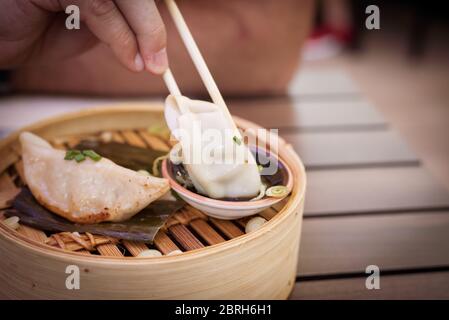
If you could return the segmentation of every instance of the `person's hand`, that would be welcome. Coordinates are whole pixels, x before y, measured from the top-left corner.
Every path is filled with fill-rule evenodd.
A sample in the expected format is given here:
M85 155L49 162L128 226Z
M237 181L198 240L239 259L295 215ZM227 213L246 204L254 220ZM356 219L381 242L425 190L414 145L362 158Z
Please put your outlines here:
M158 74L162 73L168 66L166 50L166 31L154 0L4 0L0 0L0 68L12 68L25 64L31 64L43 62L49 63L53 61L70 57L84 52L100 41L107 44L121 63L131 71L141 71L146 70ZM77 5L80 10L81 29L68 30L65 26L65 20L68 16L65 12L65 8L70 5Z

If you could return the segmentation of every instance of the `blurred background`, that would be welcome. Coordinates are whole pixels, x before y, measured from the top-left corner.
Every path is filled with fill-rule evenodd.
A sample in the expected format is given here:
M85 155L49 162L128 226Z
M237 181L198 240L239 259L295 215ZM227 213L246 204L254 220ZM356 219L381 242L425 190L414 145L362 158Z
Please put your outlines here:
M423 160L436 177L449 189L449 93L449 12L441 1L399 1L330 0L317 2L315 24L312 34L306 45L303 68L307 70L324 70L337 69L346 72L368 100L398 129L415 151ZM371 4L377 4L380 10L380 30L367 30L365 26L365 8Z

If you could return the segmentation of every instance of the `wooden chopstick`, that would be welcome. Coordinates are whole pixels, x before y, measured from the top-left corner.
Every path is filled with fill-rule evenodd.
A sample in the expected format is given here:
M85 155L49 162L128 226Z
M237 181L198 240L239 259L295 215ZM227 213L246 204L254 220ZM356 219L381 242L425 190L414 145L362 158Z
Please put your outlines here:
M165 0L166 4L179 33L194 64L213 102L221 108L224 115L230 122L233 126L235 133L239 138L240 134L235 124L223 98L198 48L179 9L174 0ZM167 81L164 73L164 79L168 87ZM169 77L171 73L169 73L167 77Z
M163 77L163 79L171 95L181 95L180 89L179 88L170 69L169 68L164 72Z

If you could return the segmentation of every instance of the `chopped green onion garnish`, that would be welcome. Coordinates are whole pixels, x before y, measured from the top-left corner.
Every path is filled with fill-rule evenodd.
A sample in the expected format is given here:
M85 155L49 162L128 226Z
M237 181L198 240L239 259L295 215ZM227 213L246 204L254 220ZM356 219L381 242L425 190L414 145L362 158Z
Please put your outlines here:
M85 155L81 153L78 154L77 153L74 157L74 160L78 163L85 160Z
M241 141L236 135L235 137L234 135L233 140L236 144L241 145Z
M94 161L99 161L102 157L95 152L96 151L90 150L85 150L81 151L77 150L67 150L64 159L67 160L74 160L79 163L80 162L84 161L87 157L91 158Z
M264 168L262 165L258 165L258 170L260 174L263 170Z
M77 154L78 155L82 153L78 150L69 150L65 152L67 153L66 154L64 158L66 160L73 160Z
M92 150L83 150L82 152L84 156L86 156L90 158L94 161L98 161L101 160L102 157L94 151Z
M287 196L289 192L286 186L273 186L269 188L265 191L266 196L280 198Z

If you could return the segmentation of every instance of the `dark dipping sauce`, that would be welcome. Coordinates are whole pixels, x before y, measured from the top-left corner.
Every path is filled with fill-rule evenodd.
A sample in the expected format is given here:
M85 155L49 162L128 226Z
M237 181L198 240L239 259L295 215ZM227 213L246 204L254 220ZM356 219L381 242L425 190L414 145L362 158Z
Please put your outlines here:
M270 152L260 148L254 147L250 147L251 152L255 158L256 162L261 169L260 173L261 177L262 183L266 185L267 189L273 186L283 185L287 185L288 174L287 171L281 162L276 159L278 158L270 153ZM175 177L181 177L182 180L186 181L190 181L189 174L182 164L176 165L168 160L167 163L167 168L170 175L181 185L190 191L203 196L207 196L198 192L192 183L183 183ZM256 194L254 197L222 198L214 200L231 201L237 202L240 201L248 201L257 196Z

